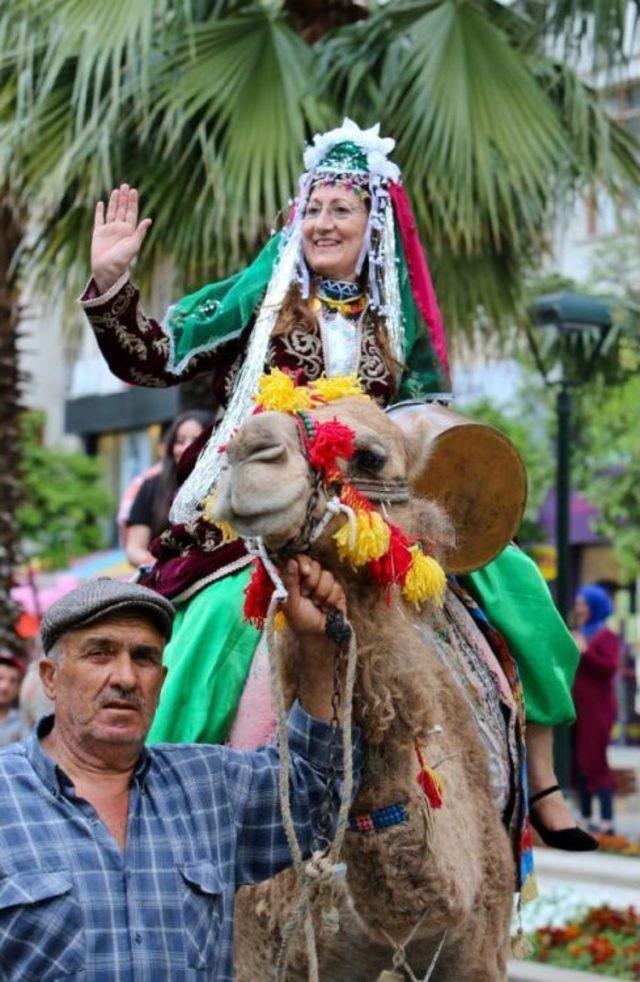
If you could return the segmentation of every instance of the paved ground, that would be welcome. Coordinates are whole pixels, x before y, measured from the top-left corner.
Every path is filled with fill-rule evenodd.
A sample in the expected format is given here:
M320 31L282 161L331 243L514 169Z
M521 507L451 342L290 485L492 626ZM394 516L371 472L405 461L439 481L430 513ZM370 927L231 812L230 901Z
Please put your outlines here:
M605 982L613 977L587 972L563 969L556 966L550 966L529 962L511 961L509 965L508 976L509 982Z

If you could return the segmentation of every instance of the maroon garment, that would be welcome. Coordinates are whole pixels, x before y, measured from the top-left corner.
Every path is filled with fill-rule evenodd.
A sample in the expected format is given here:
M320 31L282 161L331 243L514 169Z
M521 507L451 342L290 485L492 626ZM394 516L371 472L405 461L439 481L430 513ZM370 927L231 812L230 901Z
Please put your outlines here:
M577 670L573 690L577 718L575 730L575 767L588 792L595 793L600 790L613 789L613 781L606 754L613 726L617 719L617 703L615 691L615 677L619 667L621 646L620 638L604 626L596 632L588 641Z
M110 370L128 384L155 387L173 386L205 372L213 372L213 395L219 404L226 406L243 359L252 323L240 336L194 355L179 374L168 370L170 339L160 324L145 314L139 303L139 291L130 280L122 280L101 297L93 279L80 300ZM250 562L241 541L222 544L220 532L202 519L188 525L171 525L150 547L157 561L153 567L142 572L139 582L172 599L181 599ZM325 338L318 324L314 330L295 328L270 340L264 369L275 367L296 372L299 385L320 378L325 369ZM358 375L365 391L382 406L389 404L395 391L395 384L377 340L373 321L365 317L361 326ZM206 441L204 433L185 455L178 472L178 483L183 484Z
M240 336L194 355L179 374L168 370L170 340L160 323L146 315L139 303L139 290L128 280L110 290L101 298L92 279L80 300L104 357L111 371L126 383L148 387L167 387L175 385L207 372L214 372L213 390L217 402L226 407L243 359L252 323ZM285 334L275 336L270 340L264 370L275 367L297 372L299 383L304 384L320 377L325 369L325 341L320 326L316 325L315 329L295 328ZM357 372L366 392L382 406L389 405L395 390L395 384L375 335L375 325L370 318L364 317L360 339L360 354Z

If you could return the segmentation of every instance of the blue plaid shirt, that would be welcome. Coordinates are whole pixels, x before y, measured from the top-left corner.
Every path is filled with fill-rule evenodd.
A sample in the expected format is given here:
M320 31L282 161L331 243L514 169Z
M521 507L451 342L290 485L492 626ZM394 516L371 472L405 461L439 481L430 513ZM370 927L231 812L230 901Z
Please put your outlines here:
M236 887L269 878L292 861L282 826L278 798L278 751L272 746L248 753L207 745L157 745L144 751L134 773L131 787L125 852L120 850L89 802L76 796L71 781L42 749L39 737L51 730L53 717L46 717L24 742L0 750L0 979L46 981L63 977L88 982L165 982L233 979L233 912ZM291 800L299 841L308 852L325 787L330 731L327 724L309 717L297 703L289 713L289 738L292 755ZM361 752L356 738L356 774L360 765Z

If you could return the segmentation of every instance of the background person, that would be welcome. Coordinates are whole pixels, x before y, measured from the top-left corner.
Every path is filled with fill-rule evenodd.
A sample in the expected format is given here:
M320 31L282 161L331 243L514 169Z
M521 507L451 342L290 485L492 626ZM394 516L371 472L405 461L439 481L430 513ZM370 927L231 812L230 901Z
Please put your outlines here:
M163 441L164 447L163 459L159 470L146 477L141 484L131 506L126 522L127 527L126 546L127 557L133 566L146 566L156 561L149 549L152 540L162 533L168 524L170 507L177 488L177 466L186 449L213 425L214 414L203 410L188 410L179 415L169 429Z
M23 666L18 659L7 653L0 653L0 747L24 739L28 732L28 726L21 712L16 706L24 673Z
M598 585L588 585L579 590L574 605L575 636L581 655L573 689L577 717L576 721L574 754L575 782L580 794L581 811L584 818L591 820L593 795L598 797L600 809L600 824L592 823L593 830L608 834L613 833L613 777L607 758L607 750L618 711L615 687L615 678L620 666L621 638L606 626L606 622L613 612L613 605L607 591Z
M274 746L246 753L219 746L144 746L166 671L162 663L163 644L170 635L174 612L170 601L139 585L104 579L85 583L54 604L43 617L42 634L46 656L40 663L44 685L55 707L53 716L45 717L25 742L0 750L0 977L8 982L73 976L96 982L154 978L230 982L233 972L232 933L235 891L239 886L269 878L292 862L279 807L279 757ZM298 700L289 712L288 735L291 757L291 810L302 849L309 855L315 825L330 792L330 808L336 812L339 787L329 792L327 784L340 760L340 738L335 746L331 720L335 647L325 636L326 612L345 608L344 594L331 575L306 556L289 562L285 575L290 597L282 608L300 643ZM361 749L356 734L354 775L357 779Z

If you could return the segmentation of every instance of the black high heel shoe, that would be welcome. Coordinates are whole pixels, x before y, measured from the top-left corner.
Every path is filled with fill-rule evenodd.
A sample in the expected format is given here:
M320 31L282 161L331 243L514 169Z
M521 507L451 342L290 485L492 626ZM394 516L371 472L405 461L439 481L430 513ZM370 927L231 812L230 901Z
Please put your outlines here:
M554 848L567 851L590 851L598 849L599 843L594 837L577 826L558 830L549 830L531 808L543 798L557 791L561 791L560 785L556 784L536 794L529 799L530 817L531 824L545 845Z

